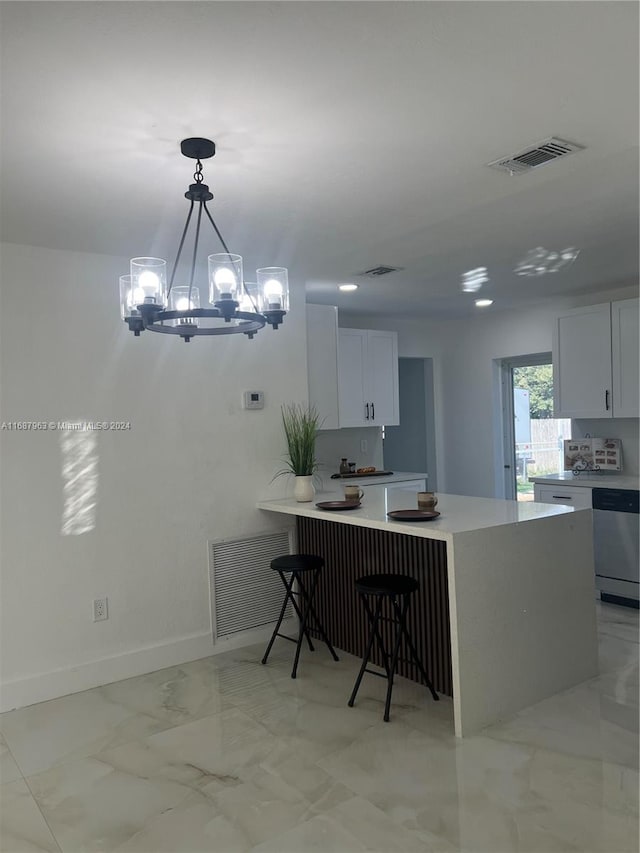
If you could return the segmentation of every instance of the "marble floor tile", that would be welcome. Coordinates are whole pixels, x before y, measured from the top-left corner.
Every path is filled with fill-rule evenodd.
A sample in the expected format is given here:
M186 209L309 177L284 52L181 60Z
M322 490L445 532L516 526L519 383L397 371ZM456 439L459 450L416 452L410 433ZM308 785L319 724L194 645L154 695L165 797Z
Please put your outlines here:
M4 784L10 782L22 779L22 775L2 735L0 733L0 784Z
M2 714L0 718L0 729L23 775L29 775L81 756L91 755L110 746L128 742L166 728L168 724L151 715L132 712L129 708L107 698L101 688L63 697Z
M576 756L597 759L638 769L638 706L624 704L602 694L597 681L586 682L554 696L518 713L505 722L485 730L485 734L497 739L527 744Z
M42 853L46 851L53 853L59 853L60 849L33 797L25 781L20 780L0 785L0 849L6 853Z
M264 644L246 647L0 716L0 767L9 808L3 811L4 852L59 849L66 853L119 850L146 853L233 853L237 851L340 851L459 851L463 853L638 853L638 670L637 613L598 604L601 675L523 711L471 738L454 738L452 699L434 702L425 688L398 677L394 690L390 724L382 721L386 682L366 675L354 708L346 706L360 660L343 652L336 664L321 643L314 654L304 648L297 680L290 679L294 645L277 641L266 666L260 665Z

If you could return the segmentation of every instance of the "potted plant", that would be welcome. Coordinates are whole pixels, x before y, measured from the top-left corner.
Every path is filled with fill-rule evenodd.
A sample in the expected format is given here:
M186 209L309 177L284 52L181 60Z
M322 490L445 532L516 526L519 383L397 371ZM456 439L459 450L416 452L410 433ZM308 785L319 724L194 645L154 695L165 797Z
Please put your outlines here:
M295 478L294 495L297 501L302 502L311 501L316 493L311 479L318 467L318 463L315 457L315 446L316 436L320 423L320 419L316 409L312 406L296 404L288 404L281 407L283 425L287 446L287 453L284 460L286 467L275 476L283 474L293 474Z

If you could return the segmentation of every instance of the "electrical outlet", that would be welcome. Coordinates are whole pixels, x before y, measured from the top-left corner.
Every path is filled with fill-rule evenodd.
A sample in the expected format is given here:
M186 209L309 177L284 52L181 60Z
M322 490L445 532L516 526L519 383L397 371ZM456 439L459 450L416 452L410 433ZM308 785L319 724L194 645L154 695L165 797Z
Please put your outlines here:
M366 439L361 439L360 444L360 449L361 453L366 453L367 451L368 444Z
M93 600L93 622L108 620L108 598L103 598Z

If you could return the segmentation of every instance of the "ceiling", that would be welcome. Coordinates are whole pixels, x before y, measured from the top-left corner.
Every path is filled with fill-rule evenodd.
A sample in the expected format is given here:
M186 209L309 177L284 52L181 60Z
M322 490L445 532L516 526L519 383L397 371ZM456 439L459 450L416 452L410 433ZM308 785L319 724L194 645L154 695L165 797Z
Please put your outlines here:
M180 157L178 142L189 135L207 136L217 141L217 157L205 164L205 178L215 195L212 211L231 249L244 255L246 272L270 263L288 266L293 282L306 284L307 301L339 304L341 310L419 316L450 316L474 311L472 296L460 292L461 273L485 265L491 278L481 294L495 299L494 309L521 307L554 295L584 293L630 283L638 279L638 4L628 2L159 2L2 2L2 239L13 242L126 256L152 254L172 260L188 205L181 195L190 183L194 163ZM515 178L485 165L554 135L584 145L585 150ZM513 268L529 249L580 247L579 259L568 270L534 279L515 276ZM382 264L403 269L379 279L356 277L359 272ZM337 283L359 282L356 294L338 294ZM220 249L211 236L202 254Z

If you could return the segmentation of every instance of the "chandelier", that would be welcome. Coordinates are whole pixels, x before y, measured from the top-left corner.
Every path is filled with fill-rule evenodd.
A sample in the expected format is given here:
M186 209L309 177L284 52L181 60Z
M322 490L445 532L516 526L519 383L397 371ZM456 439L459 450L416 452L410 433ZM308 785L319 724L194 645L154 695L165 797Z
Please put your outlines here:
M268 323L275 330L282 322L288 308L288 271L282 267L267 267L256 270L256 283L244 282L242 256L230 252L207 206L214 196L203 181L202 161L215 155L215 142L201 138L189 138L180 142L183 156L197 161L193 182L185 194L190 206L168 283L166 261L158 258L143 257L133 258L130 263L130 274L120 276L120 295L121 317L136 337L144 330L166 334L178 335L186 342L199 335L219 335L244 334L250 339ZM208 255L208 289L209 307L200 307L200 291L194 282L201 224L204 212L225 252ZM176 273L194 211L197 210L189 282L176 284Z

